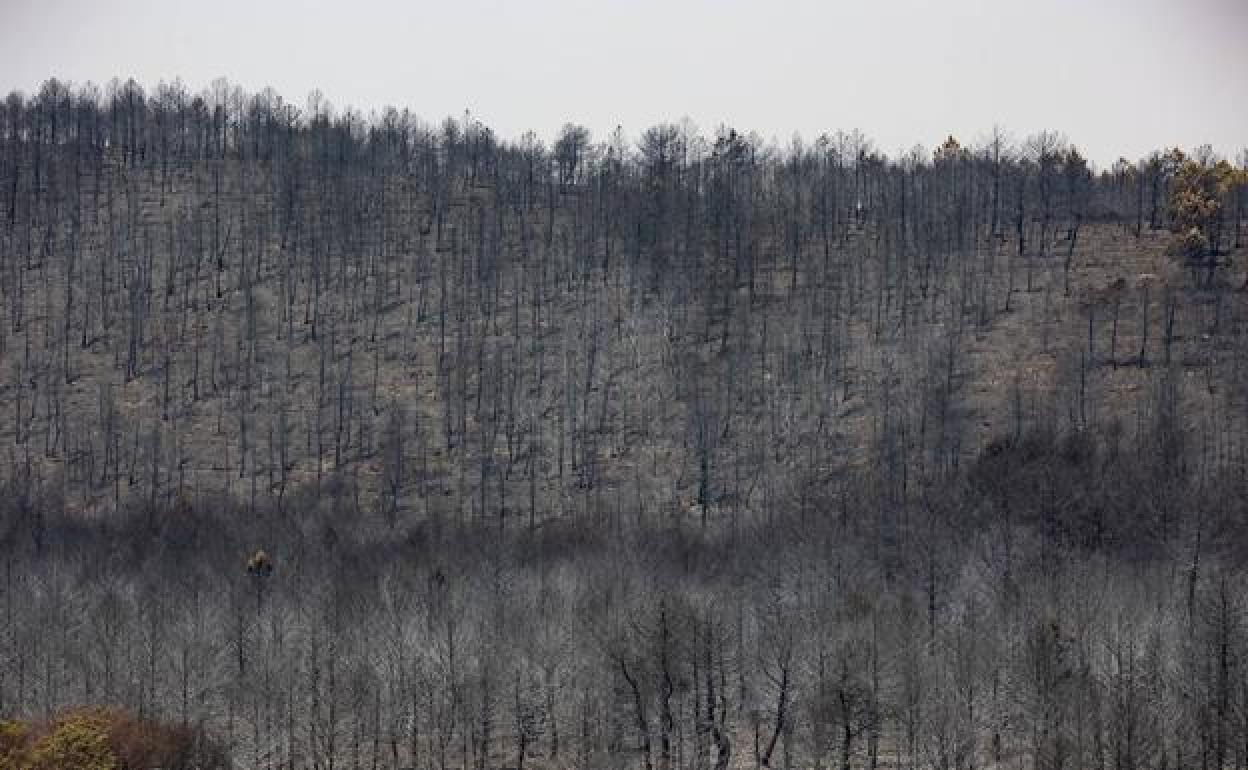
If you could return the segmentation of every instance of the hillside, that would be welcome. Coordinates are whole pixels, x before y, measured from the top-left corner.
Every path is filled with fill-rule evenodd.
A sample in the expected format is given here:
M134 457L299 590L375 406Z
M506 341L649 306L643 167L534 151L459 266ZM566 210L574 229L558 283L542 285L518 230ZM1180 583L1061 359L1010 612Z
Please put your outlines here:
M36 209L8 235L10 315L1 372L12 415L0 435L12 447L9 476L63 490L67 510L98 514L124 505L168 507L177 499L220 490L256 505L280 505L297 489L395 526L441 516L534 524L548 518L627 507L660 518L692 512L712 523L758 517L773 495L817 494L850 474L888 466L891 483L924 484L976 456L989 441L1033 428L1099 430L1119 422L1135 442L1152 430L1159 381L1173 377L1181 412L1207 415L1182 425L1186 440L1236 453L1243 394L1236 387L1244 301L1233 251L1211 272L1165 255L1168 234L1101 221L1084 226L1072 251L1054 227L1049 245L1017 255L1016 240L979 235L963 254L896 253L879 223L849 224L829 246L808 233L794 250L770 229L758 234L748 280L684 241L664 276L627 257L628 244L593 233L612 226L591 186L539 191L521 207L501 200L494 182L452 179L438 201L409 176L354 174L313 184L281 180L272 162L194 162L184 170L129 169L113 160L75 181L80 209L51 223Z
M470 117L430 126L406 113L299 112L270 93L145 91L132 81L101 96L50 81L36 98L9 97L0 118L0 561L0 760L61 749L77 735L101 756L156 743L224 765L262 768L824 768L1239 768L1248 754L1246 484L1245 174L1204 150L1160 153L1098 173L1065 138L1053 133L886 157L855 131L781 147L727 128L703 137L683 123L597 142L570 124L549 149L531 135L504 141Z

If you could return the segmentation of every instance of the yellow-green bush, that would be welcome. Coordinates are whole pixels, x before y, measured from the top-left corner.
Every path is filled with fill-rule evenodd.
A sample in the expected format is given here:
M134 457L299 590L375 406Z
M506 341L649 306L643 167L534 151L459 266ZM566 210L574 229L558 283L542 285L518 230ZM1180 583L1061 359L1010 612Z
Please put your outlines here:
M20 762L24 759L30 732L29 726L23 723L14 721L0 721L0 768L18 768Z
M25 767L31 770L119 770L119 762L110 745L111 714L99 709L87 709L68 713L57 720L49 731L36 741L29 751Z
M1213 163L1205 163L1185 158L1180 152L1173 156L1176 170L1170 196L1170 204L1172 217L1171 230L1177 234L1169 245L1169 252L1193 258L1201 257L1218 245L1213 242L1214 227L1221 215L1224 201L1238 186L1248 181L1243 173L1235 169L1224 160Z
M178 770L192 767L203 768L225 767L224 756L220 750L195 731L140 719L118 709L80 708L65 713L48 723L0 722L0 770L145 770L156 767Z

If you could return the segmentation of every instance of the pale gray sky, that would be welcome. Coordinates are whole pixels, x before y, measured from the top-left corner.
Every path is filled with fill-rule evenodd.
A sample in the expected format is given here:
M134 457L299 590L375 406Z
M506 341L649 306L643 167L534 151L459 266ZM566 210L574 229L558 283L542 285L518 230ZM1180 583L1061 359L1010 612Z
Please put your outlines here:
M1209 144L1228 156L1248 145L1248 0L823 0L644 0L621 1L385 0L197 0L0 0L0 90L32 91L49 75L76 82L133 76L146 86L177 76L196 92L221 75L253 92L268 84L299 105L317 87L333 104L365 111L394 103L433 121L470 110L506 138L531 129L549 138L565 120L584 123L600 138L619 124L633 137L654 123L689 116L707 135L722 122L786 142L796 130L809 140L826 130L860 128L891 154L920 142L930 148L949 133L973 142L998 122L1018 138L1044 127L1063 131L1102 166L1121 154L1134 159L1159 146Z

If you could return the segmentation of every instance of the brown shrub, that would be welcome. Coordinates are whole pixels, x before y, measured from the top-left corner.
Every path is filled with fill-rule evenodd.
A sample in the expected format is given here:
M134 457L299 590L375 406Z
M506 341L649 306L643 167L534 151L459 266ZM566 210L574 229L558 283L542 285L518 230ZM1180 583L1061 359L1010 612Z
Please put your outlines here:
M24 723L13 721L0 721L0 768L16 768L24 757L27 749L30 736L30 727Z
M1209 239L1205 236L1199 228L1193 227L1174 236L1167 245L1167 252L1173 256L1179 256L1191 259L1197 259L1206 254L1210 247Z
M109 743L120 762L122 768L183 768L189 766L195 744L195 737L193 732L185 728L165 726L151 721L141 720L126 714L117 714L109 733Z
M18 770L149 770L156 767L165 770L211 770L228 766L223 751L200 732L137 717L119 709L89 707L74 709L63 713L50 722L34 724L15 722L0 722L0 767Z

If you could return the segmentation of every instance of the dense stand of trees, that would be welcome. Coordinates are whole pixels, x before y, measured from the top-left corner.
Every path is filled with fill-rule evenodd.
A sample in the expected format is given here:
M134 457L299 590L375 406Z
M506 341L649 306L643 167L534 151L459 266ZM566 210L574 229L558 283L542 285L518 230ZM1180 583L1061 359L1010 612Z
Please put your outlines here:
M0 433L2 445L0 716L47 716L68 703L104 702L222 736L240 767L854 767L1243 768L1248 762L1248 637L1244 566L1248 331L1242 270L1246 160L1170 151L1098 171L1059 133L946 142L887 158L857 131L780 145L724 127L706 137L687 121L598 138L570 123L549 147L533 134L505 141L467 114L433 126L396 109L369 116L334 110L316 93L301 107L219 82L199 95L174 82L149 92L133 81L75 88L51 80L32 98L12 93L0 108Z

